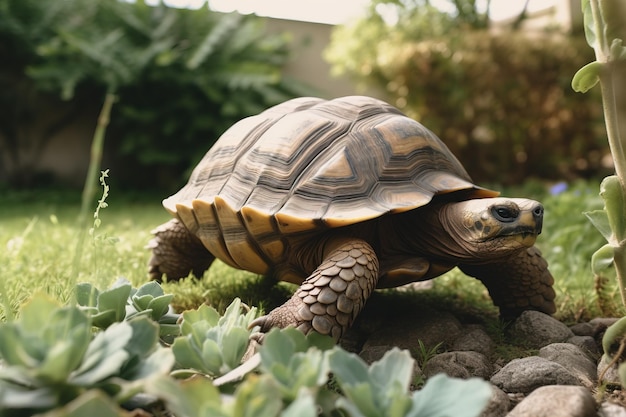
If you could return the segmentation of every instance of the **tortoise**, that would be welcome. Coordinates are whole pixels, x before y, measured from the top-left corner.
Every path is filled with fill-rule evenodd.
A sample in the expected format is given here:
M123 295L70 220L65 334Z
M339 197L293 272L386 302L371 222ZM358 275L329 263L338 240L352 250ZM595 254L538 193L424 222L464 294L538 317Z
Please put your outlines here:
M216 258L234 267L301 285L287 302L254 321L264 333L272 327L294 326L307 333L313 330L338 340L347 330L374 289L400 286L408 283L434 278L456 267L483 282L504 318L515 317L528 308L551 314L555 312L553 278L534 242L541 231L544 209L540 203L528 199L499 197L499 192L475 185L459 161L436 135L389 104L370 97L352 96L328 100L308 97L292 99L236 123L222 135L194 169L187 185L162 203L175 218L156 228L149 246L153 252L149 265L150 277L159 281L164 273L169 280L202 275Z

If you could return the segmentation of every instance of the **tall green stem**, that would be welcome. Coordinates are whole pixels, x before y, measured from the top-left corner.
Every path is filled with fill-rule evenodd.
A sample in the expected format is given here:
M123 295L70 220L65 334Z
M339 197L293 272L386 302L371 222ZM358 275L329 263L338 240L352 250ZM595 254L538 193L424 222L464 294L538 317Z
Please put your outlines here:
M600 73L600 81L607 134L610 149L613 157L616 174L619 180L621 196L617 201L606 202L607 214L615 220L613 224L619 226L611 228L615 242L612 242L614 255L614 264L619 285L622 304L626 307L626 209L624 205L626 201L626 154L623 141L624 133L621 128L620 123L624 113L624 100L619 95L625 86L621 85L622 81L619 77L622 68L626 67L622 62L607 62L605 70Z
M91 205L94 199L96 187L98 180L104 144L106 129L109 123L111 110L116 97L111 93L106 94L92 141L89 167L82 195L81 207L78 219L78 235L75 248L70 279L76 281L80 266L85 239L87 232L87 219L91 209Z
M626 39L613 39L611 35L616 35L614 28L610 28L607 19L616 19L614 16L606 16L606 14L621 9L614 4L609 4L612 0L590 0L590 4L595 35L595 42L593 46L597 61L602 65L598 75L601 87L604 115L608 141L614 164L616 174L620 187L619 195L615 194L605 202L605 208L609 217L613 235L610 243L613 248L613 258L623 306L626 306L626 208L624 204L626 200L626 150L623 141L625 135L620 126L621 119L625 113L623 91L626 86L620 76L624 73L625 66L623 59L618 58L612 48L615 41L621 42ZM612 20L611 25L616 22Z

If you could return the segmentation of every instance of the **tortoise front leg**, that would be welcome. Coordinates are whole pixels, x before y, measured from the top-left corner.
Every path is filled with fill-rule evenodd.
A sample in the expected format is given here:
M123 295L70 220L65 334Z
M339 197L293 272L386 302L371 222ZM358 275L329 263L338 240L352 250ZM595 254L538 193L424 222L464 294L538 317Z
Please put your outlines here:
M149 277L160 282L164 273L169 280L176 280L188 276L191 271L197 278L201 278L204 273L215 259L198 238L190 233L178 219L173 219L152 230L154 237L149 243L147 247L152 250L153 254L149 262Z
M321 264L302 284L292 297L285 303L264 316L258 318L251 323L249 327L260 326L262 332L267 332L273 327L283 327L294 326L306 334L312 331L331 336L337 341L345 333L361 310L375 287L378 279L378 260L374 251L369 244L361 240L353 240L341 244L329 253Z
M503 261L481 265L459 265L460 269L465 273L479 279L487 288L495 305L500 308L501 317L506 320L515 318L525 310L537 310L549 314L555 313L556 307L554 302L555 294L553 287L554 280L548 269L548 265L538 249L533 246Z

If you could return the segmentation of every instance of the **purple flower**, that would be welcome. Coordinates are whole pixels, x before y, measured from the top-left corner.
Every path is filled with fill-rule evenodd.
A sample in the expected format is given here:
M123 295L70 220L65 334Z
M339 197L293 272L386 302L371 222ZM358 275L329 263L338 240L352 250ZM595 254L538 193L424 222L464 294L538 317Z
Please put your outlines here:
M549 191L551 195L556 195L560 194L564 192L568 189L568 186L566 182L562 181L555 184L549 188Z

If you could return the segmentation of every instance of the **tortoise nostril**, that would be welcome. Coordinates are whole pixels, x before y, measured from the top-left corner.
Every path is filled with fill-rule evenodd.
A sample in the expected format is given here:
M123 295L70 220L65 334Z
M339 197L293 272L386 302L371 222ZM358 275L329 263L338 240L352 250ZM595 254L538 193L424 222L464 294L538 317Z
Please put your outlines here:
M544 209L542 205L540 204L533 209L533 214L536 218L540 218L543 217L544 211Z

